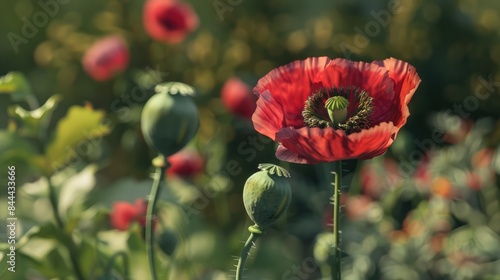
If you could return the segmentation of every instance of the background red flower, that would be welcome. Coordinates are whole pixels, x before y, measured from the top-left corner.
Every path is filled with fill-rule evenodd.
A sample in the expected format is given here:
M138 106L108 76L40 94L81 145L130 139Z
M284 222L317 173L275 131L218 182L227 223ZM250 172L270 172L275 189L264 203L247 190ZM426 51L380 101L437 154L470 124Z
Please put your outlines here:
M257 98L253 95L252 90L248 85L238 78L235 77L228 79L222 88L221 92L221 96L222 102L227 109L234 114L246 118L250 118L254 112L256 108L256 102Z
M167 170L167 175L172 176L190 177L198 174L203 171L204 165L204 161L202 157L199 153L192 149L184 149L167 158L167 160L170 164L170 166Z
M137 199L133 205L127 202L115 202L110 216L110 222L112 227L122 231L126 231L130 226L134 222L139 222L140 226L145 226L146 224L147 202L143 199Z
M129 51L126 42L120 36L109 36L95 42L85 53L82 60L84 70L94 79L98 81L110 80L116 73L124 70L127 68L129 61Z
M198 27L198 17L197 15L189 4L174 0L148 0L145 4L143 14L143 23L146 31L153 39L170 43L178 43L184 40L184 38Z

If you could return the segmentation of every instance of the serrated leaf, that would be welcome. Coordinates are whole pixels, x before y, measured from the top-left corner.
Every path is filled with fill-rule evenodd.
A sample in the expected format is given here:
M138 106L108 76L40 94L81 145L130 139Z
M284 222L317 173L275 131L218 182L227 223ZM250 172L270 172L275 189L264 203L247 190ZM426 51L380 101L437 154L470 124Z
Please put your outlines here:
M41 158L37 159L37 162L40 166L47 174L51 174L65 166L68 162L77 160L82 157L86 156L85 152L78 148L79 143L92 141L92 145L98 145L98 139L110 132L110 128L102 123L104 117L104 113L100 111L96 111L89 107L76 106L72 106L65 117L59 121L54 137L52 141L48 144L45 155Z
M26 78L22 73L13 71L8 73L4 76L0 77L0 94L2 93L7 94L11 94L11 97L14 102L23 101L27 101L33 98L32 92L29 83Z
M30 137L39 137L46 131L48 123L53 112L62 98L58 95L54 95L48 99L45 104L37 109L30 111L26 110L19 105L15 105L9 108L9 115L13 118L21 122L22 125L18 132L22 135Z

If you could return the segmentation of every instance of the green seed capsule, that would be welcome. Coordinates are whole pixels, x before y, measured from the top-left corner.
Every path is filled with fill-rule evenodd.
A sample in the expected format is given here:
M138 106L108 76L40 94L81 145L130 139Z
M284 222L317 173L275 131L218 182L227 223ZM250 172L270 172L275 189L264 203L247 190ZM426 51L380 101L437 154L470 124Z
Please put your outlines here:
M166 255L171 256L175 250L176 246L177 248L178 239L177 235L173 232L169 230L165 231L159 235L158 239L158 243L159 247Z
M189 95L194 95L194 89L188 85L178 82L160 83L155 88L156 94L152 96L144 106L141 117L141 126L142 132L147 143L155 150L167 157L175 153L184 147L195 135L199 126L199 118L197 108Z
M273 223L285 213L290 203L292 193L290 185L287 178L291 176L286 170L278 166L271 164L259 164L260 171L255 173L246 180L243 192L243 200L245 208L249 216L255 224L261 228Z

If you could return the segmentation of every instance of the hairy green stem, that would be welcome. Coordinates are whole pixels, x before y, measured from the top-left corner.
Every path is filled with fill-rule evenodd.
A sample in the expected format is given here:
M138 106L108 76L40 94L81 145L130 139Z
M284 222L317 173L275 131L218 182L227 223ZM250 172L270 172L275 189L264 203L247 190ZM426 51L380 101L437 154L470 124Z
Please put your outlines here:
M249 227L250 235L245 244L240 257L238 261L236 273L236 280L242 280L243 278L244 266L250 250L254 244L254 243L264 232L256 225Z
M61 230L66 240L62 240L63 244L65 245L68 250L70 260L73 267L76 278L80 280L84 280L84 278L79 265L77 257L78 253L77 247L74 243L71 234L66 234L64 224L59 214L58 200L55 188L52 184L49 177L45 177L48 182L49 194L49 199L57 225Z
M338 161L335 165L335 170L333 173L335 177L333 185L334 185L334 192L333 223L334 249L334 257L332 266L332 280L341 280L341 260L340 237L340 222L341 196L342 174L342 162Z
M154 241L154 217L156 204L160 194L161 188L160 187L165 175L165 170L166 168L164 164L156 166L156 171L154 175L154 179L150 195L147 209L146 226L146 247L151 275L153 280L156 280L157 278L155 259L154 250L155 252ZM156 159L159 162L164 162L163 157L160 157Z

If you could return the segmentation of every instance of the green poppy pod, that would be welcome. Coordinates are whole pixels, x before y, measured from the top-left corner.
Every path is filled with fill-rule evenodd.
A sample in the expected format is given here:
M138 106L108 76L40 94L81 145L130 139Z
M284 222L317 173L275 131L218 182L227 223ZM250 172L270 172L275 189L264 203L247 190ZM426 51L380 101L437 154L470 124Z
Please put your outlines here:
M156 85L155 90L156 94L151 97L144 106L141 117L141 126L142 132L147 143L154 149L166 157L170 156L184 147L195 135L199 126L199 117L197 108L190 96L195 95L195 90L190 86L186 84L178 82L169 82Z
M285 213L290 203L292 192L288 179L290 175L287 170L272 164L260 164L258 168L262 170L255 173L248 178L245 184L243 192L243 200L245 208L249 216L256 225L262 228L273 223Z
M166 230L160 234L158 238L158 243L160 250L166 254L166 255L170 256L173 254L178 243L178 239L177 234L170 230Z

